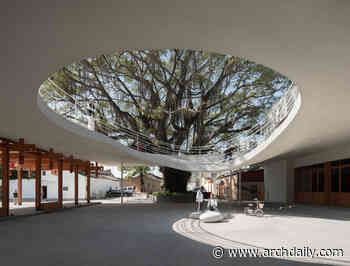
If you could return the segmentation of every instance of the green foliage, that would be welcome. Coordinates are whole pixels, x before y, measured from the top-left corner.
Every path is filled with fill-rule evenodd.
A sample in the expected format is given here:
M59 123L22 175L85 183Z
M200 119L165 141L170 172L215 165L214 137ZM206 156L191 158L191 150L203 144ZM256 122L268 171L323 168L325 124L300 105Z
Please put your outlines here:
M151 172L151 168L146 166L138 166L134 167L130 167L126 168L125 166L124 170L127 173L125 177L127 179L141 175L145 175L150 173Z
M286 77L262 65L237 57L201 51L170 49L162 50L142 50L138 51L122 50L113 54L90 58L63 68L51 76L55 83L70 94L74 95L80 101L93 100L97 106L97 113L99 118L106 121L115 121L135 130L141 131L157 139L179 145L185 144L191 146L205 145L221 142L237 133L248 129L261 117L261 113L267 109L280 97L282 91L291 83ZM47 81L42 86L52 87L51 83ZM191 144L186 142L187 137L191 138ZM68 108L66 112L74 112ZM64 104L59 107L64 109Z
M244 59L233 56L186 49L142 50L135 51L124 49L109 55L103 55L86 59L63 68L50 77L59 87L71 95L79 102L94 102L96 107L96 115L99 120L110 122L115 122L129 128L140 132L157 140L179 145L189 150L196 146L223 144L238 133L249 129L262 118L262 114L280 97L291 82L288 78L266 67ZM135 146L138 141L121 130L113 133L116 139L125 140ZM74 112L64 101L58 103L51 99L45 99L51 104L55 104L55 108L61 109L68 115ZM52 82L46 81L42 86L50 89L54 89ZM67 97L66 102L72 102L71 98Z
M160 202L165 202L190 203L194 201L194 194L191 192L183 193L164 191L166 192L158 192L157 194L153 193L154 196L157 196L157 201Z

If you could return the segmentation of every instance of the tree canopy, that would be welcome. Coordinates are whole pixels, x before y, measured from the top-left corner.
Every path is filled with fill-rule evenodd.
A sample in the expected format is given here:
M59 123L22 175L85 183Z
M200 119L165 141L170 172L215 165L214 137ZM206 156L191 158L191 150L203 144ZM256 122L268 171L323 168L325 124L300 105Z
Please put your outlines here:
M248 130L254 126L290 85L291 81L283 75L267 67L242 58L198 50L182 49L146 50L132 50L124 49L112 54L88 58L64 67L52 75L42 86L49 90L55 90L52 83L71 96L63 99L46 99L56 105L69 115L74 116L74 110L66 107L65 102L89 103L93 102L95 118L102 123L112 123L142 134L153 141L157 141L179 147L184 150L190 151L201 146L229 145L227 141L237 134ZM113 137L135 148L137 140L135 136L124 130L114 129ZM172 191L177 189L170 176L175 176L180 174L165 168L161 168L167 182ZM188 174L182 173L185 184L189 178ZM182 191L186 185L180 185Z
M193 147L219 143L228 139L238 133L249 129L260 119L262 114L282 95L283 90L289 86L290 80L284 76L262 65L241 58L202 51L171 49L162 50L142 50L136 51L122 50L115 53L86 59L63 68L51 76L52 80L64 90L75 97L80 102L93 101L96 107L96 114L101 121L115 122L136 131L141 132L160 141L177 145L185 145L189 150ZM53 86L47 81L43 86ZM129 138L121 133L119 138Z

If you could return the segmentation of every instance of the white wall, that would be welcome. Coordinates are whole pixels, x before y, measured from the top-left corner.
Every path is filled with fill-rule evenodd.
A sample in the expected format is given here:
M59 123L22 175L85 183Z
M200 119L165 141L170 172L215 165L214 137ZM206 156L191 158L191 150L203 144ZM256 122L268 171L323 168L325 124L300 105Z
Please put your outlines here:
M35 197L35 184L34 179L23 179L22 186L22 190L23 190L22 194L22 198L25 199L34 199ZM10 180L10 199L13 199L13 193L17 188L17 180Z
M103 198L109 189L119 188L119 183L109 180L103 179L99 179L91 178L91 199L98 198ZM47 196L49 201L56 201L58 197L58 176L54 175L49 171L45 171L46 175L42 175L42 181L41 179L42 186L47 186ZM68 187L68 191L63 191L63 200L74 200L74 173L63 171L63 187ZM22 196L23 200L35 200L35 179L23 179L23 183L22 187L23 189ZM86 199L86 177L80 174L78 179L79 193L79 199ZM17 180L10 180L10 199L13 199L13 193L17 188Z
M101 198L105 197L106 192L111 188L113 189L120 188L120 184L119 182L102 179L99 179L91 178L91 197L92 199L97 198Z
M282 160L277 161L272 161L264 163L264 178L265 202L280 202L285 203L294 201L294 170L292 161Z

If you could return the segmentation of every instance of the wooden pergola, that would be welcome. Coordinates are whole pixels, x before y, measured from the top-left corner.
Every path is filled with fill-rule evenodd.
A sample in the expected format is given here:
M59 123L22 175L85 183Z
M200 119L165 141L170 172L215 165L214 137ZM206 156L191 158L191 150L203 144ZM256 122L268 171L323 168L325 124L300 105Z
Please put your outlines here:
M20 139L18 142L4 138L0 138L0 157L2 169L2 205L0 209L0 216L9 216L9 183L10 171L17 170L18 184L17 190L18 194L18 203L22 205L22 181L23 171L35 172L35 206L37 210L56 208L63 208L63 171L69 171L74 174L74 183L75 187L74 192L74 196L75 204L78 205L78 197L79 193L78 188L78 175L79 171L84 171L87 177L86 196L87 203L91 203L90 202L91 171L95 172L97 177L99 171L104 170L97 163L93 164L89 161L85 161L73 158L74 156L66 157L59 153L55 153L52 148L48 151L38 148L33 144L25 144L24 139ZM55 202L51 202L47 203L41 202L41 170L57 170L58 176L58 200Z

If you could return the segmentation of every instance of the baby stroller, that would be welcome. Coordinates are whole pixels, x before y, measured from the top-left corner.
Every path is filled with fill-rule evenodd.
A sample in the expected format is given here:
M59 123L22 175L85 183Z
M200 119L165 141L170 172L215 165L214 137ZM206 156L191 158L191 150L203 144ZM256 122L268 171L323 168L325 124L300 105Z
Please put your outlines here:
M212 211L216 211L218 210L217 208L218 206L217 199L213 197L212 197L208 200L208 204L207 206L208 210Z
M264 203L256 198L254 200L254 203L250 203L247 205L249 206L244 208L244 213L247 215L252 215L260 217L262 217L264 214L263 207L264 209Z

